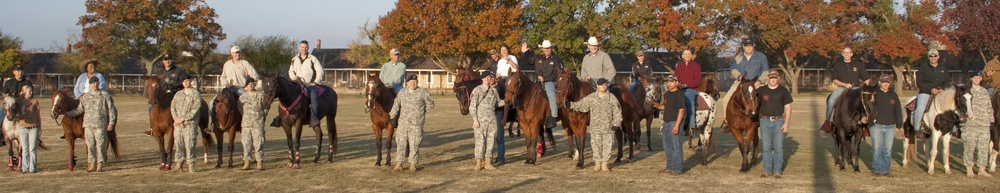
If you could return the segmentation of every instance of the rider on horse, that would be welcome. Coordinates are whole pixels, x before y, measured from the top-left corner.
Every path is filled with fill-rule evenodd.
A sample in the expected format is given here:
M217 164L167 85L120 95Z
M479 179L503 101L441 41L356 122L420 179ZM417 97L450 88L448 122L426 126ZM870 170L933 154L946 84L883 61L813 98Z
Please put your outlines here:
M827 133L831 132L829 125L833 115L832 111L835 103L845 91L853 89L858 89L862 83L869 84L870 78L864 63L858 60L853 60L853 50L849 47L845 47L842 51L843 61L837 61L833 66L832 76L833 78L833 84L837 86L830 95L827 100L826 119L824 125L821 129Z
M736 55L733 62L731 65L731 78L734 78L734 82L722 99L717 102L717 109L726 109L731 98L732 93L737 89L734 85L739 85L740 81L740 76L747 80L759 80L754 85L755 88L760 86L760 83L766 81L765 76L769 69L769 64L768 60L764 54L758 51L755 51L755 44L751 41L747 41L743 43L743 53ZM724 110L718 118L722 120L726 120L726 114Z
M292 58L288 73L290 80L306 85L306 90L308 91L311 104L310 108L312 116L310 118L310 126L319 126L320 122L317 111L318 107L316 88L325 81L324 71L322 69L322 65L319 60L308 52L308 41L301 41L299 44L299 55Z
M916 107L911 122L915 131L919 131L924 130L921 123L929 101L932 95L939 93L952 84L951 78L947 71L947 67L942 66L938 63L939 53L935 48L928 51L929 64L920 64L916 77L917 81L917 86L919 89L919 93L916 98ZM925 135L915 135L919 138Z
M221 92L233 91L237 98L246 92L243 87L249 79L259 79L259 76L252 64L245 60L241 59L241 54L239 46L232 46L230 50L231 60L227 61L223 66L222 73L220 77L219 76L220 82L226 87ZM214 103L215 99L214 96L212 101L210 101L208 112L214 112ZM208 131L209 133L214 132L214 125L210 121Z
M183 77L187 77L187 73L179 67L173 64L173 60L172 55L168 54L164 54L162 59L162 63L164 67L162 70L158 71L157 76L162 77L165 84L164 86L168 93L172 94L185 88L182 84ZM149 130L144 131L144 134L148 135L152 135L152 129L150 126ZM152 111L152 104L150 104L148 111Z
M687 119L687 128L692 129L696 127L696 120L695 107L699 92L697 89L701 80L701 67L699 63L693 61L694 57L693 51L690 49L684 49L682 52L683 61L681 61L676 64L675 71L679 84L679 88L684 88L684 95L686 99L685 106Z
M609 92L613 86L613 82L616 70L610 56L599 48L600 43L595 37L591 37L583 44L586 44L590 52L584 56L581 67L580 76L584 78L588 83L593 83L596 89L596 80L603 78L608 80L608 84Z
M382 82L393 91L393 94L398 94L403 88L403 81L405 76L405 72L407 68L405 64L399 61L399 56L400 52L397 48L390 49L390 61L382 65L381 70L379 77Z
M552 44L549 40L545 40L537 47L542 48L544 55L537 55L532 52L529 52L530 49L526 43L522 44L522 48L523 52L521 58L528 65L534 66L537 74L538 81L541 82L545 90L545 93L549 101L549 104L551 115L546 122L546 128L550 128L555 127L556 120L558 117L558 107L556 103L556 79L563 66L561 59L553 53L551 48Z

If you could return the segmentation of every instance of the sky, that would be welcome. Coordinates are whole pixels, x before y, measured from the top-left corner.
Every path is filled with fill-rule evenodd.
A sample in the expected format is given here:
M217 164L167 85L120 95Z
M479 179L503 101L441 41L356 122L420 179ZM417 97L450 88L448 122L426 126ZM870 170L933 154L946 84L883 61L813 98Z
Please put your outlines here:
M248 35L260 36L275 35L284 35L297 40L307 40L315 47L315 39L322 39L323 48L346 48L348 42L357 38L358 27L363 25L367 21L373 23L394 8L396 2L392 0L286 0L282 1L266 0L207 0L207 4L216 10L218 16L217 21L222 27L228 38L220 43L219 50L227 49L237 37ZM80 16L87 13L82 0L64 1L11 0L0 0L0 31L19 37L24 41L22 50L40 50L56 48L61 52L66 43L67 37L80 34L82 27L76 24Z

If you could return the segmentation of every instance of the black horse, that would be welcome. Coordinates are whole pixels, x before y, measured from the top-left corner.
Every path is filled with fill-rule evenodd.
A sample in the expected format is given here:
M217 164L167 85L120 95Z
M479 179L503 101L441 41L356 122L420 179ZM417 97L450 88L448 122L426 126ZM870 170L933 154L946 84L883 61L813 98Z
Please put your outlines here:
M860 88L851 89L843 93L835 103L833 114L831 121L832 134L837 150L834 155L835 163L841 170L845 170L846 163L851 163L855 172L860 172L858 158L859 160L860 145L864 137L864 132L868 130L867 118L875 108L874 98L874 94L877 89L875 85L860 85Z

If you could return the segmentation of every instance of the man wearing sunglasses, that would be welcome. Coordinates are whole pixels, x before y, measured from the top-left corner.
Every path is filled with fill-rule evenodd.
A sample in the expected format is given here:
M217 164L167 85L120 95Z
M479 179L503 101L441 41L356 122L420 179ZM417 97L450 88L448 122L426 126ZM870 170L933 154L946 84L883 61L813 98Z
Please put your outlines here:
M939 64L939 51L935 49L930 49L928 53L929 64L920 64L916 75L917 85L919 92L916 99L916 107L911 122L913 125L916 132L925 129L921 127L921 122L929 100L931 96L938 93L951 86L952 83L951 78L947 71L947 68ZM915 135L919 138L923 137L923 135Z

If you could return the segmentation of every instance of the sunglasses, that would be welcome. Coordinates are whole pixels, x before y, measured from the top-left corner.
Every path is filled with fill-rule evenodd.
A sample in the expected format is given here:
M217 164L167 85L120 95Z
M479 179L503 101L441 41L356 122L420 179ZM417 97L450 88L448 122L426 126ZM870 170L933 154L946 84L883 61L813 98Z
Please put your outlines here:
M940 57L937 55L931 55L928 57Z

